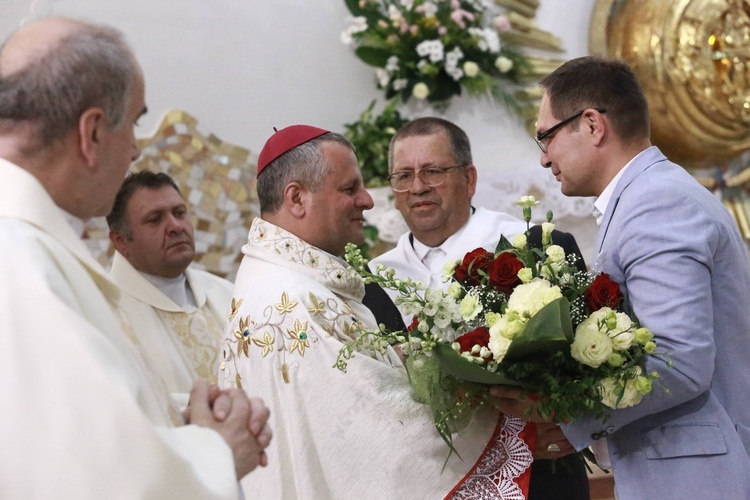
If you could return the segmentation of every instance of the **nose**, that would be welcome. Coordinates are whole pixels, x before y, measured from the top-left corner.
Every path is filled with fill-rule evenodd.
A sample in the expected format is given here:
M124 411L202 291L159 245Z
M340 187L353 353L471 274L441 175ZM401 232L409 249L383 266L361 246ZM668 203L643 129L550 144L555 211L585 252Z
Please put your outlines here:
M540 165L544 168L550 168L552 165L551 161L550 161L546 152L542 152L540 158Z
M361 195L357 205L365 210L371 210L374 206L374 202L372 197L366 189L362 188L360 191Z
M167 216L166 222L167 220L166 228L169 233L180 233L185 231L184 224L183 220L178 218L174 215L170 213Z
M432 187L427 184L422 178L421 171L416 172L409 192L413 194L418 194L423 193L430 190Z

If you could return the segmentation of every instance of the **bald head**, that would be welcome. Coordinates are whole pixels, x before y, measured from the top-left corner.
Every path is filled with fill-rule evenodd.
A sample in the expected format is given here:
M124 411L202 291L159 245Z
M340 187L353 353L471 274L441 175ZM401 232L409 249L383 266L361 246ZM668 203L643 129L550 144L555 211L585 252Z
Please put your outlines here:
M20 124L33 124L36 131L36 142L41 146L53 143L75 131L79 117L87 108L98 107L103 110L110 127L117 128L122 121L127 99L141 76L141 71L130 49L119 32L113 29L64 18L46 18L26 26L10 37L0 50L0 135L14 130Z

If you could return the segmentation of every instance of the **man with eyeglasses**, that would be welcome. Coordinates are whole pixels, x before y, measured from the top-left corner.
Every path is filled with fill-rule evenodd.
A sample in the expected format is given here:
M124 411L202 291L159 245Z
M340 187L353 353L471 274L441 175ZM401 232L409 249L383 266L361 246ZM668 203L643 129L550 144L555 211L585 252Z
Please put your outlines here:
M641 324L650 329L660 350L667 355L650 357L643 369L659 373L658 382L637 406L612 411L606 423L589 417L562 425L565 435L578 450L592 445L600 463L612 465L617 497L621 500L652 498L750 498L750 338L750 275L745 244L727 208L680 166L669 161L650 141L648 105L633 70L622 61L587 56L569 61L540 82L544 92L537 124L542 166L551 170L567 196L596 196L599 227L594 267L619 283ZM496 388L503 410L522 417L528 405L513 388Z
M371 261L372 270L380 263L395 271L397 277L419 280L432 287L448 288L443 277L443 267L447 262L463 258L466 253L480 247L493 252L502 234L510 239L526 230L526 222L504 213L494 212L481 207L474 209L471 203L477 184L477 172L473 163L469 139L464 131L452 122L436 117L424 117L407 122L392 138L389 149L389 178L397 206L411 231L399 239L396 247ZM589 498L588 480L583 462L577 455L569 455L573 450L555 424L540 425L534 453L529 498L539 500L552 498L581 500ZM570 234L554 231L552 237L554 242L564 248L566 252L581 255L575 240ZM541 246L541 228L535 225L528 240L532 245ZM374 310L379 306L379 301L368 291L363 303ZM585 265L581 257L576 264L585 271ZM403 317L407 325L412 318ZM386 290L394 298L392 291Z

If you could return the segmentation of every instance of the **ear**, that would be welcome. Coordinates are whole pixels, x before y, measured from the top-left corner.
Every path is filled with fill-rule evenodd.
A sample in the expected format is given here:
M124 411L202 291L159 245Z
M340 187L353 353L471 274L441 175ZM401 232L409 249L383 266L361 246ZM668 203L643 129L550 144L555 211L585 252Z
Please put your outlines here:
M303 219L308 209L308 204L312 193L305 186L300 183L295 181L286 185L283 191L283 205L289 213L297 219Z
M106 127L106 117L104 112L101 108L95 107L84 111L79 118L78 124L79 140L79 147L82 155L87 165L93 169L98 163L101 152L101 141L102 127Z
M472 164L470 164L463 170L467 180L467 192L469 199L473 198L476 190L477 180L477 172L475 166Z
M120 253L125 257L128 257L128 248L126 239L119 233L110 229L109 234L109 239L113 244L116 250Z
M603 114L594 109L589 109L582 115L582 126L586 127L585 131L591 139L594 146L600 146L607 134L608 123L606 121Z

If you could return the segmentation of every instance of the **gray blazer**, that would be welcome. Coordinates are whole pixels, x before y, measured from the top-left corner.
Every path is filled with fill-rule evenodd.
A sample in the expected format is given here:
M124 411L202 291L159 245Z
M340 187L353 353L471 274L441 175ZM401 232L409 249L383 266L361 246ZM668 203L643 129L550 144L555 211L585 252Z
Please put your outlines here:
M607 208L597 237L595 266L618 282L640 322L654 333L659 352L667 352L674 366L651 358L646 368L660 374L652 392L637 406L611 412L611 418L605 422L584 418L563 426L566 436L579 450L606 436L619 500L706 498L750 499L750 271L745 245L731 216L721 203L680 166L670 162L656 147L650 147L635 160L620 178Z

